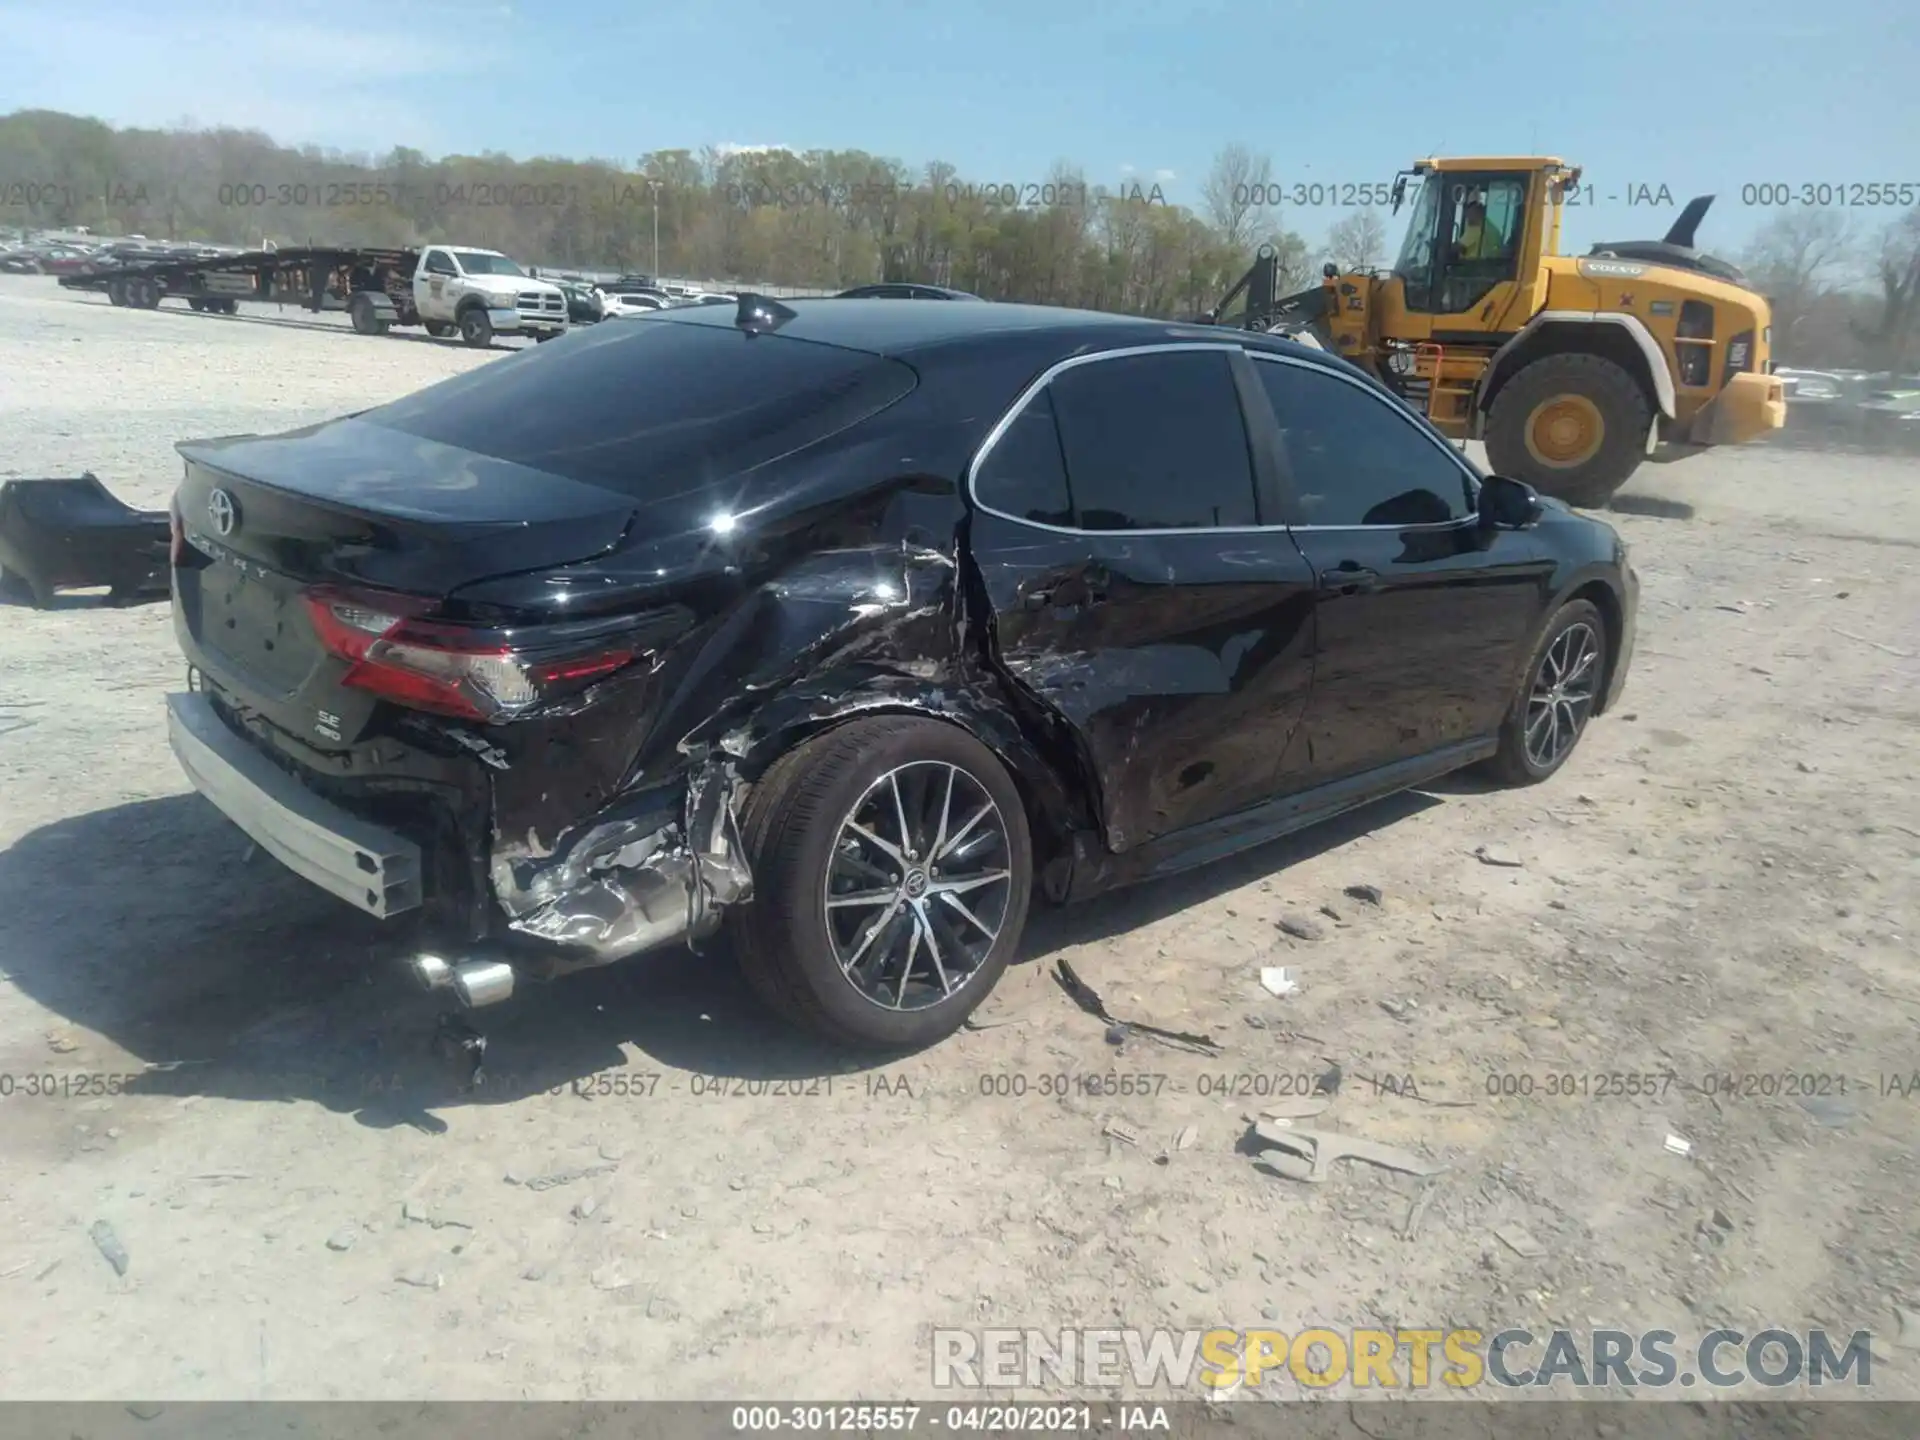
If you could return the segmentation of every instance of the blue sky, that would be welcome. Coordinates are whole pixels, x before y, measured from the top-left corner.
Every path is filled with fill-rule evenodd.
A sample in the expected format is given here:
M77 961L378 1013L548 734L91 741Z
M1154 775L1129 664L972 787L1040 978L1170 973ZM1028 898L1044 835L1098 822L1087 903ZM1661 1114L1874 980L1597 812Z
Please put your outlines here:
M1094 5L1042 0L827 0L705 0L665 8L607 0L282 4L272 0L0 0L0 111L32 105L92 114L119 124L223 123L262 128L283 142L378 150L403 142L434 155L484 151L632 159L647 150L715 144L867 149L917 165L941 158L977 182L1040 182L1059 160L1077 163L1089 183L1157 182L1171 201L1193 204L1213 155L1232 142L1271 156L1277 180L1334 184L1384 180L1420 153L1554 153L1584 166L1598 204L1568 216L1567 246L1658 235L1690 195L1720 196L1700 235L1706 247L1734 253L1771 211L1741 202L1743 184L1920 183L1920 5L1911 0L1743 0L1737 5L1638 0L1576 5L1535 0L1378 1L1348 8L1289 0L1108 0ZM1295 208L1286 223L1316 238L1344 211ZM1673 207L1629 207L1634 188L1666 186ZM1898 212L1867 208L1852 213L1869 230Z

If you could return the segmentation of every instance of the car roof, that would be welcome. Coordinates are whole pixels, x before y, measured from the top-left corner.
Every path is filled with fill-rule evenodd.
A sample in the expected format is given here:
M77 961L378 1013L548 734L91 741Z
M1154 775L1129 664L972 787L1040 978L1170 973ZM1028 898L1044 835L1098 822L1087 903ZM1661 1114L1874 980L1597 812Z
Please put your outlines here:
M1069 354L1078 349L1098 350L1170 343L1231 343L1306 358L1322 365L1339 358L1273 335L1233 328L1042 305L997 302L977 305L907 305L891 299L830 297L781 301L795 313L777 332L788 337L901 358L923 351L971 341L1024 339ZM720 327L734 325L736 311L720 305L661 312L662 322Z

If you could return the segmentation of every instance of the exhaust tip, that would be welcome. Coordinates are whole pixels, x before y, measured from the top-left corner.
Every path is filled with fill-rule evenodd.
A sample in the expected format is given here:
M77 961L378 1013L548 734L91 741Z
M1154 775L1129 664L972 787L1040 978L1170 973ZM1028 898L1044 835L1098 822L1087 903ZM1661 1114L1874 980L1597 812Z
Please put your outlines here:
M479 1008L503 1002L512 996L515 979L513 969L507 963L496 961L474 961L453 968L451 978L452 987L462 1004L469 1008Z
M431 991L447 988L453 984L454 968L447 960L432 954L421 954L409 960L409 969L422 988Z

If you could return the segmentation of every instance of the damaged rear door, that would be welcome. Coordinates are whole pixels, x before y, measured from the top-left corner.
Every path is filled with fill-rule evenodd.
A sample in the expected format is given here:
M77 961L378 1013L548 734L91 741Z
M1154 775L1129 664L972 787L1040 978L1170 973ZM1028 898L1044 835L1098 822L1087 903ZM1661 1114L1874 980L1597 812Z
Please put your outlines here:
M998 657L1009 676L1069 726L1095 794L1107 843L1116 853L1269 799L1278 764L1304 713L1312 679L1313 573L1287 529L1273 524L1272 463L1249 437L1243 405L1257 383L1237 346L1173 344L1077 357L1048 371L989 438L971 469L972 548L990 605Z

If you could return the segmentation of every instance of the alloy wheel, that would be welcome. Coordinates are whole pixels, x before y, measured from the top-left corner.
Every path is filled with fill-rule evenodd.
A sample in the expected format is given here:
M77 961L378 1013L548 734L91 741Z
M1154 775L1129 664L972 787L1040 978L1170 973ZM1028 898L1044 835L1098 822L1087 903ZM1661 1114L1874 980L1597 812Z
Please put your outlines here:
M889 1010L924 1010L953 996L979 971L1000 935L1013 887L1006 819L985 787L963 768L943 761L918 761L890 769L870 786L844 817L836 833L827 868L824 900L827 937L843 977L866 1001Z
M1537 667L1529 694L1525 734L1526 756L1537 770L1548 770L1560 763L1575 745L1591 712L1599 681L1600 641L1593 627L1581 621L1567 627L1551 642Z

